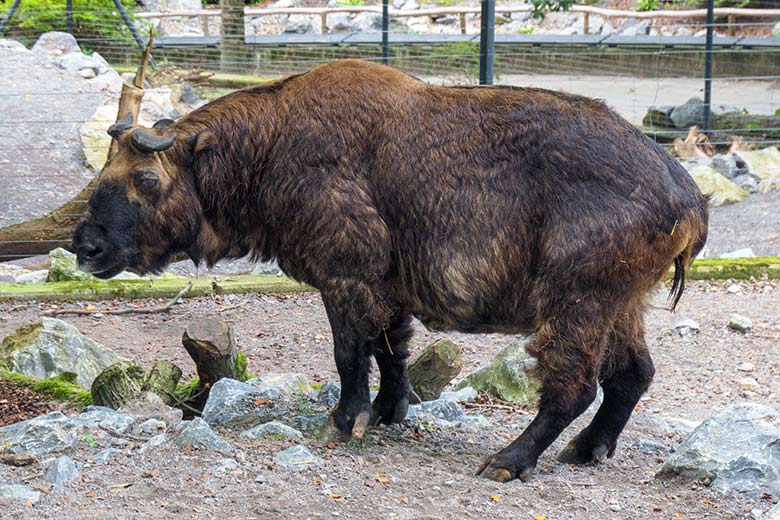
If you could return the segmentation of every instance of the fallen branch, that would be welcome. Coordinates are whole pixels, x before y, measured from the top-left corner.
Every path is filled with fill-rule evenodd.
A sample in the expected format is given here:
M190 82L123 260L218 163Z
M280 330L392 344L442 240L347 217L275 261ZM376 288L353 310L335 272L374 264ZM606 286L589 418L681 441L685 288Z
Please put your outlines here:
M109 427L98 424L98 427L102 430L115 437L120 438L125 438L133 441L145 443L149 439L131 435L132 434L121 433Z
M97 313L108 315L148 314L152 314L168 312L192 287L192 282L189 282L179 291L180 292L165 304L161 306L149 308L130 308L107 310L101 311L81 309L53 309L41 312L41 316L76 315L91 315Z

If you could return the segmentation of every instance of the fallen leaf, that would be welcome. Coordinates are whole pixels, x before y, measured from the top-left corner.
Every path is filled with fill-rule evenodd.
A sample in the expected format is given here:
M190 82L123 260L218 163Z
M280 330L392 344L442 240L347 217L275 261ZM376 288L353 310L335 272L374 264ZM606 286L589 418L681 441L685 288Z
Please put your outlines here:
M96 496L94 492L88 492L87 491L86 496L90 498L94 498Z
M337 443L332 441L330 441L325 443L325 447L328 449L334 449L337 447Z
M534 515L534 520L547 520L547 517L544 515L536 515L535 517Z
M26 504L26 507L31 508L33 507L33 503L32 501L28 501Z
M343 494L333 493L330 496L330 498L336 501L343 501L344 499Z
M502 500L502 496L500 495L493 495L489 498L494 502L498 502ZM539 517L534 517L537 518Z
M264 406L270 403L269 402L268 400L257 399L259 400L255 400L255 405L258 406Z
M677 518L680 518L684 515L680 512L677 512L673 515Z
M385 475L383 474L379 474L376 479L379 483L384 484L388 484L390 483L390 479Z
M322 481L320 477L316 476L313 476L312 478L312 482L317 485L320 485Z
M365 482L364 480L364 485L369 488L373 488L374 486L375 485L371 482L367 480Z

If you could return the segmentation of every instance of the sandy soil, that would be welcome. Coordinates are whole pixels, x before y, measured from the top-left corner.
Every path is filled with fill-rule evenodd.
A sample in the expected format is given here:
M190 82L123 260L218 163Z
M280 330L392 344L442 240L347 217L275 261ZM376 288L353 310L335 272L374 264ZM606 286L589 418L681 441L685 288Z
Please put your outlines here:
M654 479L665 454L633 446L640 439L673 446L681 436L668 434L662 425L667 417L701 420L742 399L776 404L780 395L780 326L780 282L742 282L738 293L726 290L732 283L692 282L675 315L655 307L648 312L648 338L657 366L657 378L626 429L617 455L600 467L574 468L555 462L554 455L590 418L582 416L542 458L532 482L501 485L472 477L480 458L506 445L530 421L532 414L492 413L495 429L484 431L445 430L419 433L409 428L375 429L365 441L333 447L307 437L306 444L327 462L317 470L295 473L273 468L270 458L289 441L239 441L230 431L224 434L243 449L231 454L239 463L235 469L220 469L224 456L214 453L182 453L170 446L152 454L138 455L133 442L123 448L122 454L107 465L96 465L91 457L100 447L79 449L72 457L85 465L80 480L67 486L62 494L45 495L33 508L36 518L162 517L235 518L483 518L491 516L526 518L543 515L550 519L643 518L747 518L751 509L767 510L778 496L756 501L718 495L698 483ZM187 322L214 315L233 323L241 349L249 356L251 372L300 371L315 383L336 379L328 324L318 295L296 295L235 297L225 300L200 297L177 307L168 315L105 317L66 317L85 333L121 354L149 366L156 359L170 359L193 371L179 340ZM512 336L446 334L462 347L465 359L464 375L487 362ZM0 337L51 305L0 304ZM15 468L0 466L0 482L30 477L29 483L41 483L39 467ZM737 312L752 318L755 332L743 336L726 328L730 314ZM701 327L701 333L680 337L673 325L682 318L693 318ZM28 508L0 500L2 519L34 514ZM418 325L412 346L415 351L442 334L431 334ZM740 378L755 377L761 388L754 395L739 391ZM756 366L749 374L736 369L744 361ZM128 304L123 302L103 302L96 310ZM653 303L662 308L666 295L660 291ZM379 474L388 476L388 484L378 482Z

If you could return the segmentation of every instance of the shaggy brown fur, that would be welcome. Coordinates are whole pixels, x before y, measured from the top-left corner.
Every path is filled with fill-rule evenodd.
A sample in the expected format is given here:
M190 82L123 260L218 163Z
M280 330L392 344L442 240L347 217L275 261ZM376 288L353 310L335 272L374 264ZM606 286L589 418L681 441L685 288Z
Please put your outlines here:
M537 358L542 390L539 414L519 439L484 463L482 475L498 480L528 477L540 454L592 401L600 381L606 397L594 420L561 455L564 461L582 463L610 456L634 406L653 378L653 366L643 338L642 300L674 264L677 270L673 295L675 303L683 289L684 271L707 237L707 202L685 170L663 150L597 100L538 89L433 87L393 69L361 61L340 61L274 83L238 91L202 107L168 127L158 126L151 135L176 134L174 146L159 153L140 152L129 141L135 129L120 136L119 153L105 168L90 204L92 215L77 232L75 244L82 266L105 277L129 266L143 272L161 270L173 253L185 251L196 261L250 255L267 260L275 257L286 274L319 288L333 330L336 362L342 382L342 398L330 419L341 434L361 436L371 412L367 374L373 352L381 373L381 388L373 407L373 421L402 421L409 401L404 359L411 315L434 329L537 334L529 350Z

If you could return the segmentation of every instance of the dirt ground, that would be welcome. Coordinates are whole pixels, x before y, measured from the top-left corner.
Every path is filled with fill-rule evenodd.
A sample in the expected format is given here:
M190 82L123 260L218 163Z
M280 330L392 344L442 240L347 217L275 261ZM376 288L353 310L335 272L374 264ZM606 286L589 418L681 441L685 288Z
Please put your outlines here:
M740 282L736 294L731 282L692 282L675 314L662 309L666 294L660 291L647 315L648 337L657 368L656 379L624 433L617 455L602 466L577 468L555 462L555 454L588 420L592 412L578 419L541 459L533 480L502 485L472 476L481 458L509 443L533 417L528 413L485 412L495 424L494 430L448 430L417 432L410 427L373 430L366 440L333 447L308 437L304 443L327 462L318 469L297 473L273 468L272 455L291 441L263 440L248 444L226 431L224 435L242 449L229 455L239 463L234 469L224 467L224 454L183 452L171 447L140 456L133 441L105 466L92 459L99 447L81 449L71 456L84 465L79 481L43 497L32 509L0 499L0 518L71 518L138 517L179 518L384 518L533 518L542 514L549 519L750 518L751 509L767 510L778 496L756 501L718 495L697 482L654 479L665 453L635 446L636 441L647 440L673 446L682 439L661 426L667 417L701 420L740 400L777 404L780 393L780 282ZM223 299L201 298L187 301L166 315L64 318L85 333L121 355L149 366L158 358L177 362L190 374L193 368L180 344L182 329L191 321L215 315L232 323L253 374L284 371L303 372L313 383L337 379L327 321L319 296L312 294L268 296L239 296ZM462 347L465 360L463 376L486 363L513 338L509 336L446 334ZM40 308L51 308L50 304L22 306L0 303L0 338L37 316ZM40 467L14 468L0 465L0 482L28 478L28 483L41 483ZM731 314L737 312L753 319L754 332L743 336L726 328ZM702 331L682 337L673 328L683 318L695 319ZM412 351L445 334L429 333L417 323ZM753 376L761 386L753 395L740 391L739 379ZM127 302L102 302L96 309L124 306ZM747 361L756 367L748 374L737 367ZM157 301L142 301L140 305L156 305Z

